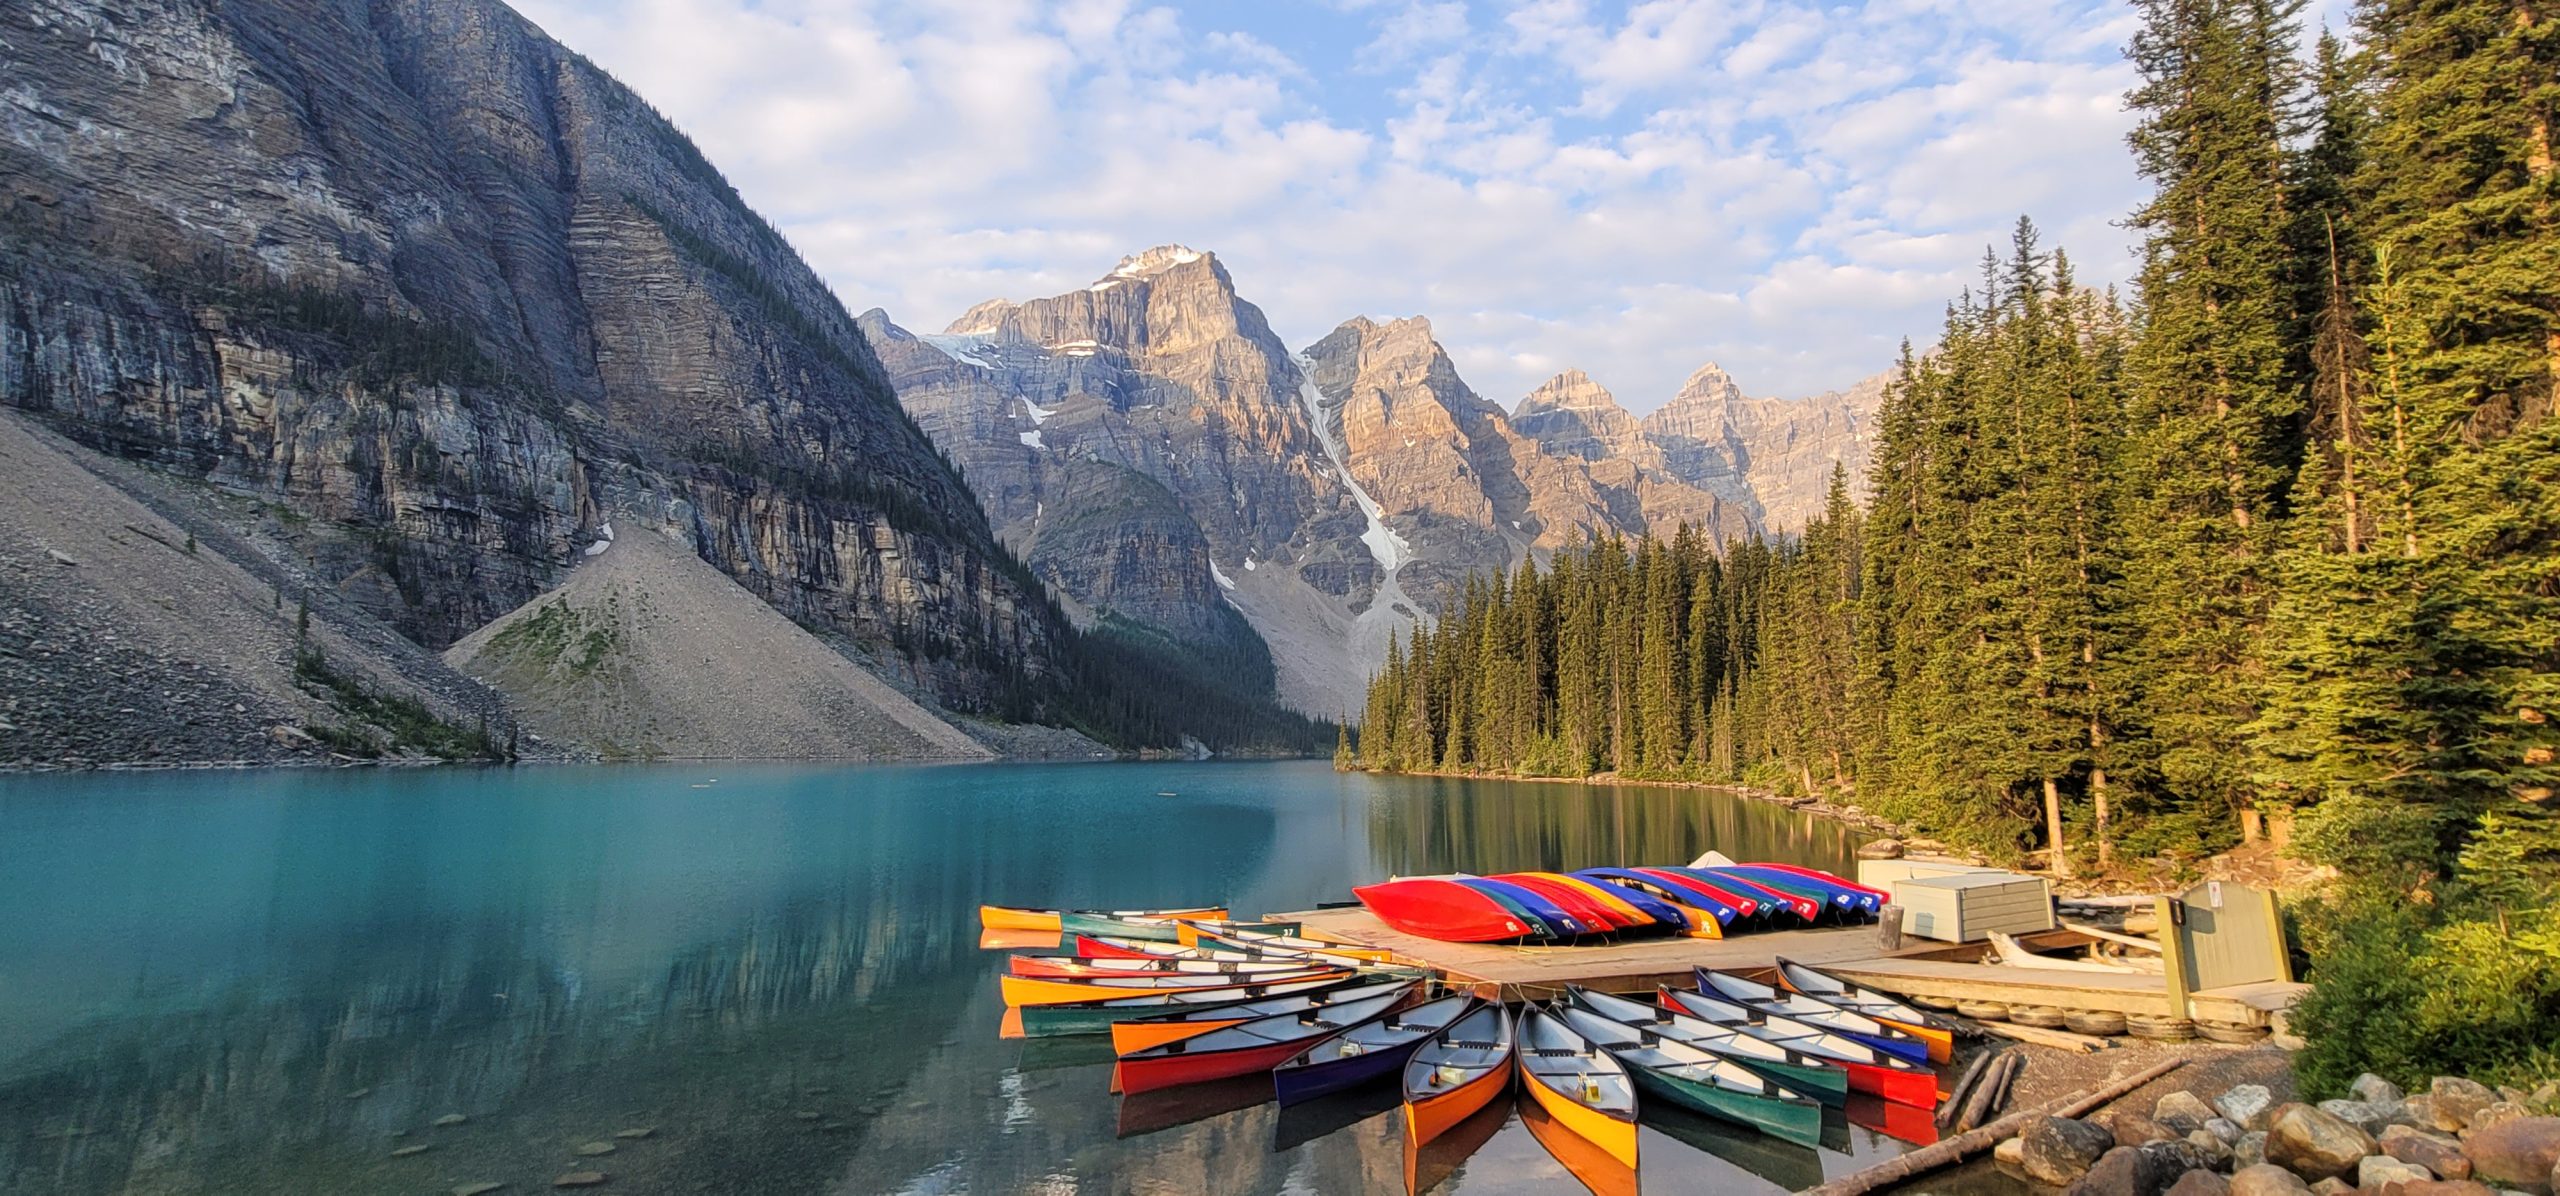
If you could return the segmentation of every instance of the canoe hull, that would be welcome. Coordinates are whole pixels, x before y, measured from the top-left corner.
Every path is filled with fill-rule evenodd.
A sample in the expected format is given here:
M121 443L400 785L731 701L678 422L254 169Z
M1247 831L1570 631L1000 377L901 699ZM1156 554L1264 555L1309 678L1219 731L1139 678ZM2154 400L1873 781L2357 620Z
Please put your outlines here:
M1126 1020L1113 1023L1108 1027L1115 1055L1125 1055L1149 1048L1194 1037L1207 1032L1241 1024L1250 1018L1178 1020Z
M1405 1064L1428 1038L1422 1037L1402 1045L1311 1065L1277 1068L1273 1073L1277 1100L1284 1106L1318 1098L1368 1084L1401 1073Z
M1797 1064L1763 1059L1758 1057L1717 1051L1713 1046L1702 1045L1702 1049L1742 1066L1780 1086L1827 1106L1844 1107L1852 1087L1852 1079L1844 1069L1819 1063Z
M1806 1146L1820 1145L1821 1115L1819 1104L1773 1100L1668 1075L1654 1069L1631 1065L1627 1067L1640 1091L1672 1104Z
M1408 1139L1417 1145L1426 1144L1482 1109L1507 1091L1514 1076L1513 1068L1505 1064L1467 1082L1420 1100L1408 1099L1404 1105L1404 1120Z
M1292 1041L1237 1049L1120 1060L1115 1066L1115 1080L1123 1094L1134 1095L1182 1085L1246 1075L1274 1068L1305 1048L1305 1041Z
M1637 1129L1633 1119L1623 1120L1581 1103L1542 1082L1522 1064L1518 1064L1521 1085L1538 1105L1557 1123L1582 1139L1596 1146L1629 1168L1637 1167Z
M1018 909L988 905L981 905L980 909L981 929L993 930L1060 931L1062 917L1055 911Z
M1499 942L1528 937L1534 931L1498 902L1479 891L1451 881L1434 878L1418 878L1353 888L1354 895L1376 916L1398 930L1445 942Z
M1915 1062L1942 1066L1951 1061L1953 1040L1951 1032L1936 1027L1881 1018L1876 1018L1879 1023L1919 1041L1925 1048L1925 1058L1911 1060ZM1894 1051L1900 1057L1902 1052Z
M1006 975L998 977L1005 1005L1017 1007L1057 1004L1074 1004L1178 993L1231 992L1239 998L1264 995L1271 986L1348 976L1348 970L1316 968L1301 972L1246 977L1210 976L1199 977L1169 976L1144 978L1153 983L1125 983L1126 977L1109 978L1113 982L1091 979L1055 979ZM1208 983L1164 983L1168 981L1200 980Z
M1847 1063L1840 1065L1852 1091L1878 1097L1889 1103L1933 1110L1937 1103L1937 1077L1925 1071L1896 1069L1868 1064Z

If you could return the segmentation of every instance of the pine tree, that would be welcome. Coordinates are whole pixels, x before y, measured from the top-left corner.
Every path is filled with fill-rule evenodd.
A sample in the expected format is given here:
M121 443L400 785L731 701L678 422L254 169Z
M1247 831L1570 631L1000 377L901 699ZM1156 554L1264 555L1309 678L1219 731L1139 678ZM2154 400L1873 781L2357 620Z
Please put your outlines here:
M2143 329L2132 360L2135 442L2129 467L2128 572L2143 658L2141 704L2165 789L2205 828L2252 800L2243 728L2255 713L2260 665L2257 653L2273 592L2268 567L2279 540L2296 463L2300 386L2289 374L2284 332L2292 321L2286 252L2285 143L2295 91L2290 21L2298 5L2241 0L2142 0L2143 25L2130 50L2143 81L2129 98L2142 115L2132 139L2138 165L2157 191L2134 219L2147 236L2142 271Z

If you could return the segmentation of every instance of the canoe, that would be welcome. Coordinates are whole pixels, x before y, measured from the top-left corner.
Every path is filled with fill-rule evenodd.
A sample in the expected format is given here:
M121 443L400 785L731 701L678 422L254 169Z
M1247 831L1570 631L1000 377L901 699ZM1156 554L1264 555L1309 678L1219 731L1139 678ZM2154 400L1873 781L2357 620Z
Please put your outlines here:
M1731 974L1696 968L1700 991L1763 1014L1784 1016L1841 1034L1915 1064L1929 1064L1934 1056L1929 1042L1850 1010L1807 995L1784 992Z
M1836 874L1797 865L1767 862L1748 862L1736 866L1765 869L1804 877L1847 889L1873 899L1876 908L1891 900L1891 895L1884 890L1852 881Z
M1406 1138L1417 1146L1428 1143L1505 1093L1513 1077L1513 1023L1508 1010L1499 1004L1485 1004L1456 1020L1446 1030L1419 1045L1406 1063L1402 1075Z
M997 930L1031 930L1062 931L1064 914L1076 913L1108 918L1161 918L1190 917L1220 920L1228 917L1229 911L1221 906L1162 910L1081 911L1022 908L982 905L979 910L982 929Z
M1845 1106L1850 1087L1847 1072L1823 1059L1746 1033L1737 1028L1692 1017L1679 1011L1573 986L1567 992L1573 1005L1644 1033L1675 1041L1745 1067L1799 1095L1830 1106Z
M1858 1013L1928 1043L1932 1062L1943 1066L1951 1057L1953 1036L1943 1025L1911 1005L1882 992L1849 983L1837 977L1780 957L1775 961L1783 984L1792 990Z
M1731 909L1736 916L1734 920L1755 925L1765 922L1775 913L1761 894L1746 892L1721 884L1706 876L1685 870L1655 867L1641 867L1630 870L1657 883L1691 894L1693 900Z
M1481 1003L1475 997L1462 995L1441 998L1401 1011L1391 1011L1341 1031L1307 1047L1272 1069L1276 1095L1284 1106L1343 1091L1400 1073L1406 1061L1423 1042L1437 1035Z
M1533 895L1512 887L1479 883L1479 878L1461 875L1431 878L1451 881L1500 906L1514 919L1526 926L1531 937L1551 939L1564 935L1560 927L1548 920L1555 913Z
M1714 886L1739 896L1753 899L1774 916L1783 914L1808 923L1818 922L1829 910L1824 896L1718 870L1688 868L1675 870L1699 883Z
M1224 1008L1270 998L1317 993L1347 985L1352 977L1347 973L1330 973L1320 978L1248 985L1241 992L1227 988L1161 991L1104 1000L1024 1006L1009 1010L1009 1017L1018 1018L1023 1036L1030 1037L1109 1033L1114 1025L1124 1021L1181 1012Z
M1099 976L1180 974L1189 975L1256 975L1308 970L1310 964L1304 959L1255 960L1207 958L1171 958L1141 959L1040 955L1013 955L1008 962L1008 974L1019 976L1068 979Z
M1113 1076L1121 1093L1135 1095L1175 1086L1267 1071L1298 1053L1313 1042L1383 1014L1408 999L1409 989L1296 1013L1274 1015L1147 1048L1119 1058Z
M1392 960L1393 952L1387 949L1302 937L1296 935L1247 929L1220 929L1197 923L1185 923L1186 933L1192 935L1194 944L1207 947L1281 954L1293 953L1323 957L1343 957L1339 959L1320 959L1312 961L1331 964L1351 960L1382 964Z
M1579 871L1576 875L1600 883L1608 883L1655 898L1678 909L1691 922L1690 937L1721 938L1725 928L1740 919L1740 911L1732 905L1685 886L1678 886L1630 869L1594 868Z
M1603 928L1588 924L1552 900L1532 889L1487 877L1459 876L1457 882L1490 894L1520 909L1525 916L1544 926L1546 937L1559 939L1580 936Z
M1520 1120L1533 1139L1593 1196L1642 1196L1636 1167L1619 1159L1614 1153L1566 1126L1535 1099L1517 1102Z
M1446 878L1418 876L1353 888L1354 894L1370 912L1394 929L1439 941L1456 942L1499 942L1528 937L1537 932L1511 910L1486 893Z
M1116 1021L1107 1027L1115 1057L1265 1017L1303 1012L1391 993L1405 993L1413 987L1410 981L1392 980L1353 984L1347 983L1319 989L1222 1004L1156 1010Z
M1061 935L1084 935L1115 937L1189 945L1181 938L1180 925L1191 915L1133 917L1071 911L1061 914ZM1222 926L1243 927L1293 933L1299 928L1296 923L1236 923L1202 918Z
M1340 978L1350 975L1348 969L1315 967L1300 971L1250 977L1175 974L1089 977L1072 979L999 976L1000 991L1006 1006L1015 1007L1103 1000L1158 992L1218 990L1310 979Z
M1645 919L1629 910L1624 912L1596 899L1581 888L1551 878L1551 874L1519 872L1487 877L1483 879L1525 888L1557 906L1594 933L1608 933L1651 924Z
M1936 1075L1920 1064L1880 1050L1847 1035L1792 1018L1761 1012L1707 994L1658 989L1655 1001L1661 1008L1741 1033L1820 1060L1843 1071L1850 1091L1905 1105L1934 1110L1938 1097Z
M1632 1169L1637 1166L1636 1099L1634 1083L1623 1065L1552 1013L1534 1008L1523 1017L1514 1042L1514 1056L1524 1086L1536 1104L1567 1129Z
M1554 874L1558 881L1575 885L1591 893L1595 898L1616 903L1658 928L1680 933L1690 930L1690 917L1675 904L1613 882L1595 879L1576 874Z
M1753 884L1783 887L1821 898L1846 917L1869 917L1884 906L1884 895L1840 878L1810 871L1786 871L1782 868L1767 868L1756 863L1737 863L1729 868L1717 868L1721 876L1740 876Z
M1643 1094L1745 1127L1808 1146L1818 1144L1821 1135L1822 1106L1745 1067L1700 1048L1613 1021L1586 1008L1567 1006L1559 1014L1570 1029L1621 1062Z

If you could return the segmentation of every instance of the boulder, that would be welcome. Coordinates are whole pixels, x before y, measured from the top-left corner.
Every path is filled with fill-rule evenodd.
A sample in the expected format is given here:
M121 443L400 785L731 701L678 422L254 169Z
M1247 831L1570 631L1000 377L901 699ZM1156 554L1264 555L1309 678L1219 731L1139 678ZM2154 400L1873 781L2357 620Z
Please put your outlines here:
M2333 1176L2323 1178L2311 1184L2309 1189L2313 1196L2353 1196L2356 1192L2355 1186L2338 1177Z
M2246 1084L2233 1087L2212 1102L2213 1108L2224 1117L2246 1129L2265 1129L2267 1119L2277 1104L2268 1088L2261 1085Z
M2458 1124L2444 1128L2460 1129L2467 1125L2474 1114L2499 1100L2498 1095L2486 1086L2465 1078L2438 1076L2431 1081L2428 1094L2432 1098L2440 1120L2450 1119Z
M2023 1175L2023 1143L2021 1139L2013 1137L2003 1139L1995 1145L1993 1152L1994 1163L2005 1172Z
M435 1127L449 1127L462 1125L467 1123L469 1119L466 1115L459 1113L448 1113L434 1119L430 1124Z
M2498 1196L2497 1191L2475 1181L2464 1180L2438 1179L2406 1182L2399 1185L2392 1196Z
M2131 1110L2121 1110L2112 1115L2108 1122L2118 1145L2139 1146L2150 1142L2169 1140L2178 1137L2177 1133L2145 1114Z
M2432 1094L2420 1094L2406 1098L2401 1107L2405 1122L2421 1129L2439 1130L2449 1133L2459 1131L2462 1127L2461 1120L2450 1117L2439 1108Z
M607 1174L599 1171L577 1171L563 1174L553 1181L554 1188L578 1188L598 1186L607 1182L608 1178Z
M2560 1117L2528 1117L2503 1122L2474 1133L2462 1146L2473 1165L2473 1177L2491 1186L2519 1190L2538 1196L2548 1196L2553 1190L2553 1170L2560 1165Z
M2293 1103L2280 1107L2271 1120L2266 1148L2267 1160L2290 1169L2312 1181L2343 1175L2377 1147L2373 1136L2351 1122L2308 1105Z
M2235 1170L2265 1164L2267 1135L2264 1131L2252 1131L2241 1138L2233 1147L2233 1166Z
M2400 1107L2353 1100L2329 1100L2320 1102L2317 1107L2321 1110L2356 1125L2368 1133L2377 1135L2400 1115Z
M2393 1104L2405 1099L2407 1094L2399 1087L2373 1073L2368 1072L2357 1077L2349 1086L2349 1096L2354 1100L2383 1105Z
M1858 847L1853 854L1860 859L1885 860L1902 858L1906 853L1906 846L1898 840L1885 838L1868 842Z
M2465 1131L2474 1133L2498 1124L2531 1116L2531 1112L2521 1104L2507 1101L2499 1101L2486 1106L2469 1116Z
M2078 1179L2065 1190L2065 1196L2159 1196L2189 1169L2155 1147L2117 1147L2108 1150Z
M2164 1196L2229 1196L2230 1182L2218 1173L2210 1170L2196 1169L2183 1174L2165 1190Z
M2438 1177L2424 1166L2381 1155L2374 1155L2361 1159L2355 1172L2358 1189L2368 1192L2382 1192L2388 1184L2433 1180Z
M2229 1179L2229 1196L2306 1196L2310 1189L2300 1178L2284 1167L2261 1163L2237 1169Z
M2202 1128L2222 1141L2226 1146L2237 1143L2249 1130L2228 1118L2216 1118L2207 1122Z
M2113 1133L2088 1122L2068 1118L2046 1117L2031 1123L2020 1136L2022 1147L2020 1167L2032 1181L2056 1188L2077 1180L2115 1144Z
M2207 1166L2219 1170L2228 1168L2232 1157L2231 1146L2207 1129L2199 1129L2188 1134L2184 1142L2195 1148Z
M2385 1129L2378 1140L2383 1155L2402 1161L2426 1166L2435 1176L2448 1179L2468 1179L2472 1171L2471 1163L2458 1142L2443 1136L2406 1126L2394 1125Z
M2179 1090L2162 1096L2156 1103L2152 1115L2153 1119L2170 1128L2175 1134L2180 1136L2199 1128L2218 1114L2215 1109L2189 1091Z

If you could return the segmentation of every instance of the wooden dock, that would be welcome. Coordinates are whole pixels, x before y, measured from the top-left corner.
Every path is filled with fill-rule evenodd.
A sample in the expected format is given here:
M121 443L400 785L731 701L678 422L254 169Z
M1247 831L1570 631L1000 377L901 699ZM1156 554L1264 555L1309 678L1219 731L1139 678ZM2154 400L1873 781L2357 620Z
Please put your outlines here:
M1722 940L1675 937L1636 938L1594 946L1524 946L1443 942L1397 931L1362 907L1265 914L1268 920L1297 922L1308 935L1388 949L1403 963L1436 971L1446 983L1493 999L1546 1000L1575 985L1616 993L1649 993L1658 986L1692 987L1694 968L1708 967L1768 980L1779 956L1826 970L1858 983L1898 994L2167 1016L2175 1005L2165 979L2160 975L2042 970L1981 964L1984 947L1906 938L1903 949L1885 954L1873 925L1746 932ZM2289 1006L2301 985L2264 984L2198 991L2189 997L2193 1017L2265 1025L2271 1013ZM2091 937L2065 929L2020 936L2023 946L2049 951L2087 945Z

